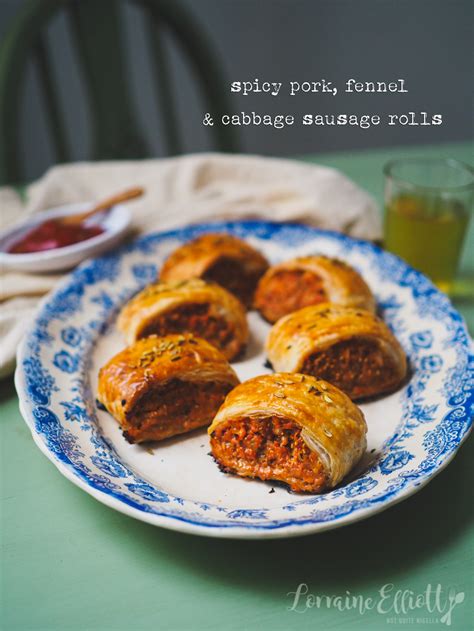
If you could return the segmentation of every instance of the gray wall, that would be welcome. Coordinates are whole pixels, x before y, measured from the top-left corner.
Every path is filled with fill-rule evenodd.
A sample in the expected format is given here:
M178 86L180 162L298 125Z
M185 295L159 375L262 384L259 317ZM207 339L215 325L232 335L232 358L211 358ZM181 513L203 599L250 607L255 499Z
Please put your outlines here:
M381 114L426 111L430 114L442 113L444 122L441 126L379 126L368 130L346 127L309 127L297 125L281 130L259 127L241 128L242 151L281 156L384 146L464 140L473 137L472 79L473 3L467 0L180 0L195 16L213 42L222 62L229 82L257 79L285 82L278 98L263 96L231 96L235 110L300 114L323 112L377 113ZM148 52L141 36L143 15L131 2L123 1L123 9L126 19L125 35L129 53L128 70L133 91L133 100L143 129L151 144L155 155L163 155L160 117L153 90ZM64 18L57 16L49 28L50 41L55 57L55 69L62 85L62 102L76 159L87 159L89 142L87 110ZM34 75L30 69L27 77L22 115L22 145L29 179L40 174L55 160L48 139ZM180 118L188 151L201 151L212 148L202 124L203 106L180 53L170 42ZM284 91L285 83L292 80L317 80L323 77L341 87L347 78L381 81L405 78L409 94L354 94L290 96ZM0 0L0 38L8 27L8 22L23 5L24 0Z

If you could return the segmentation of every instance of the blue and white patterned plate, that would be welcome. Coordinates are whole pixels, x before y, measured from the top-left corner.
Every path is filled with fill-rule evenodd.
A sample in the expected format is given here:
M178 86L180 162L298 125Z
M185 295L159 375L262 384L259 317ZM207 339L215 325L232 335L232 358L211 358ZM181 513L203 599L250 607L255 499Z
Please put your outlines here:
M259 538L301 535L341 526L370 516L415 493L451 460L470 428L474 403L472 380L474 363L471 343L463 321L447 299L427 279L395 257L365 242L299 225L256 222L237 222L194 226L172 232L146 235L116 253L83 264L43 303L19 351L16 381L22 413L39 447L66 477L108 506L148 523L186 532L220 537ZM338 488L324 495L295 495L263 482L240 479L221 473L211 458L205 430L148 447L127 444L112 417L96 408L95 397L98 368L124 345L113 324L118 308L139 288L154 279L163 260L177 245L208 231L223 230L248 240L275 262L299 255L319 253L341 257L360 270L374 291L383 315L407 351L413 372L410 382L401 391L362 406L369 426L367 454L355 472ZM234 365L242 380L266 372L263 342L269 327L254 313L249 314L253 340L244 359Z

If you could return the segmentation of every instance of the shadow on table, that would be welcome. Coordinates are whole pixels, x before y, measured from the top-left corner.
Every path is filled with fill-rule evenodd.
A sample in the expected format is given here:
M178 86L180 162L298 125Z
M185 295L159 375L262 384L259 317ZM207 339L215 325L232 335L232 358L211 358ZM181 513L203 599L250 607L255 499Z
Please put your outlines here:
M207 573L207 579L216 583L216 588L224 584L248 591L271 594L280 598L303 582L307 583L312 593L328 594L332 588L339 593L343 576L342 588L356 592L369 585L381 586L388 582L395 582L413 566L417 566L451 545L470 525L473 515L467 487L471 478L474 453L474 441L468 440L450 466L416 495L382 513L362 522L324 533L297 538L260 541L201 538L163 530L141 523L134 530L137 546L144 546L149 557L156 557L157 566L165 555L167 563L181 564L187 572L195 572L197 579ZM114 526L130 529L129 517Z
M0 378L0 404L15 395L15 391L13 377L11 374L3 378Z

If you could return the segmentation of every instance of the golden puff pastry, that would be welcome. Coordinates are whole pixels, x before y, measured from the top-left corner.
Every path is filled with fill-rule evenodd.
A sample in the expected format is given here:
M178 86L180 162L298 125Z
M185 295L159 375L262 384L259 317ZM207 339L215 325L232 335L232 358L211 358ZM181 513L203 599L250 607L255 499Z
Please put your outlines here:
M354 400L373 396L392 391L398 387L405 378L407 370L407 364L405 354L401 346L388 327L380 318L365 310L339 306L330 304L324 304L304 308L281 319L273 326L267 339L266 347L269 360L275 370L309 374L325 379L340 388Z
M151 336L138 341L113 357L99 372L98 399L119 423L127 440L132 443L159 440L187 432L210 423L226 395L240 381L221 352L205 340L188 335L169 335L164 337Z
M228 395L209 428L212 455L223 471L246 477L284 482L295 492L320 492L334 487L341 481L360 459L366 448L366 423L362 412L346 395L333 385L308 375L282 373L253 378L239 385Z
M247 308L252 305L254 290L259 279L268 267L268 263L264 256L244 241L228 234L222 234L205 234L183 245L173 252L165 262L160 274L160 280L167 282L183 280L193 277L197 277L216 282L238 297Z
M118 318L118 328L124 333L128 344L151 334L164 335L171 333L191 333L208 341L221 350L228 360L235 359L244 349L247 343L249 334L245 311L241 303L234 295L215 283L207 283L199 278L171 283L156 283L147 287L125 305Z
M255 306L266 320L273 323L287 314L308 306L325 302L330 302L344 306L364 308L370 311L375 311L375 299L370 289L358 272L352 267L340 260L323 256L307 256L293 259L271 267L267 271L258 283L255 295Z

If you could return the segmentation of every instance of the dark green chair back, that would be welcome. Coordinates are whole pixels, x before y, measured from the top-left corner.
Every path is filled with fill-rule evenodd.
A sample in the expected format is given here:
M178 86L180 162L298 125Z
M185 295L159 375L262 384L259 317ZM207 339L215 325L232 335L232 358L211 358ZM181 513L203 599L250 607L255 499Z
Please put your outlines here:
M150 149L136 122L126 82L125 61L121 37L120 4L123 0L31 0L17 16L0 47L0 183L18 183L24 180L21 157L19 132L21 95L28 61L32 59L39 77L50 133L57 162L71 162L72 157L61 112L46 34L46 28L53 16L64 10L69 22L89 106L93 144L90 155L92 160L141 158L150 156ZM217 116L230 108L221 68L206 38L190 15L180 5L178 0L129 0L147 12L145 36L149 38L158 101L163 119L163 131L166 155L176 155L183 152L173 93L171 72L163 41L163 30L169 31L182 50L205 100L205 111ZM215 125L206 127L212 135L215 150L231 152L238 150L233 128Z

